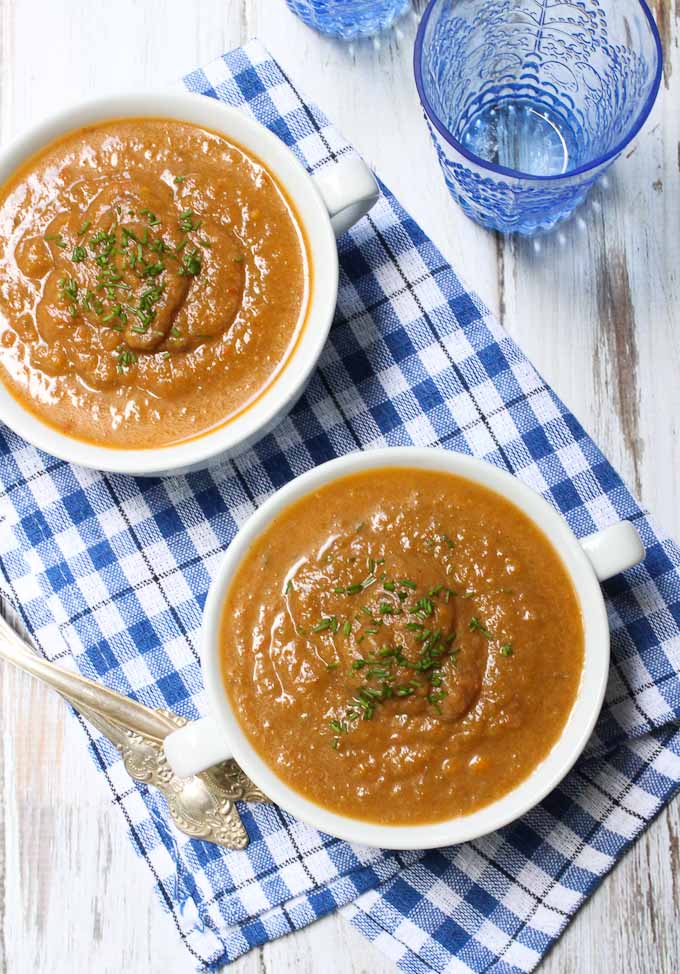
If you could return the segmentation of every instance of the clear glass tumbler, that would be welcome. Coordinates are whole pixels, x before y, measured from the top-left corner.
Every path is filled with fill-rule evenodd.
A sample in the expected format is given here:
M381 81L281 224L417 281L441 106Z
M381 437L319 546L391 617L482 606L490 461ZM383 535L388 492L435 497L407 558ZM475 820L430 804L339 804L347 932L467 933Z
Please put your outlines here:
M529 234L548 228L567 216L584 199L591 185L615 160L640 129L654 104L662 74L662 54L658 30L645 0L430 0L420 23L415 45L414 64L417 87L449 191L471 218L491 229Z
M309 26L319 31L345 39L372 34L391 26L397 18L409 8L411 0L286 0L289 8Z

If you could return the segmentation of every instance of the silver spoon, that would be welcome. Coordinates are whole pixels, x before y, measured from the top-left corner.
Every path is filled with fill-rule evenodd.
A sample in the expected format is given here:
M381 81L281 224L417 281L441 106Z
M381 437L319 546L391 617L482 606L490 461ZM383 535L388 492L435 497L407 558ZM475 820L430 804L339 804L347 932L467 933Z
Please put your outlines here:
M267 802L267 798L250 780L233 760L228 760L196 776L185 779L178 778L166 763L162 742L168 734L187 723L186 719L164 709L153 710L79 675L65 670L39 657L32 647L0 616L0 657L55 689L93 726L110 740L120 753L128 773L136 780L158 788L166 799L170 813L177 827L187 835L233 849L245 849L249 840L234 801Z

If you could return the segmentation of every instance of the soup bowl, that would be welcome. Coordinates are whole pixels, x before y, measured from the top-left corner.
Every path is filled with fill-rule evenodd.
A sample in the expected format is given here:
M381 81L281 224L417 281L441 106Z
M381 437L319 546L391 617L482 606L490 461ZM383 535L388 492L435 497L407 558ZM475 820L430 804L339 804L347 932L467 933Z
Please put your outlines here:
M599 582L641 561L645 553L635 528L628 522L618 523L579 542L563 518L541 497L515 477L483 461L441 449L404 447L350 454L324 464L291 481L272 496L253 514L234 539L212 584L205 607L202 634L201 663L211 714L186 726L165 739L165 752L171 766L180 776L192 775L231 756L266 795L289 813L325 832L360 845L400 849L435 848L470 840L502 827L528 811L557 786L583 751L601 709L608 676L610 644L606 610ZM539 527L562 561L576 594L584 630L584 662L578 691L562 733L544 760L506 795L474 812L434 823L411 825L389 825L356 819L327 810L289 787L253 748L232 710L222 674L220 637L223 606L232 578L250 547L275 518L290 505L324 485L352 474L389 467L405 467L453 474L482 485L511 502Z
M378 186L369 168L357 157L348 157L310 176L290 149L266 128L237 110L204 95L177 92L151 94L146 92L112 96L81 103L43 120L0 151L0 186L6 183L22 165L61 136L85 126L123 118L162 118L183 121L215 132L234 142L266 167L284 191L297 216L306 241L310 278L306 315L296 341L282 368L255 402L228 421L191 439L154 448L124 449L92 444L58 431L28 410L0 382L0 420L35 446L66 461L101 470L140 476L179 474L210 465L223 457L242 452L279 422L301 395L324 347L335 310L338 284L338 258L336 238L366 214L378 198Z

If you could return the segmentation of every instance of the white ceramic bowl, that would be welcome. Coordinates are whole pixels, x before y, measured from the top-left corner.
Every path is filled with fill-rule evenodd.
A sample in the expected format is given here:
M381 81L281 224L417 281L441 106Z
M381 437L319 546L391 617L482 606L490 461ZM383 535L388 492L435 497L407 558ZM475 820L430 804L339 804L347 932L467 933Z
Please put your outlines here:
M326 341L336 305L338 278L338 259L335 238L365 214L375 202L379 192L371 172L358 157L347 158L311 177L280 139L241 112L205 95L182 93L141 93L106 97L76 105L41 122L0 151L0 185L4 184L27 159L63 134L86 125L122 117L164 117L182 120L219 132L256 156L283 186L293 204L307 237L312 274L308 311L302 335L281 373L254 405L232 421L196 439L155 449L116 449L93 445L58 432L27 411L0 382L0 420L35 446L65 460L96 469L142 476L182 473L205 466L229 454L240 453L271 429L291 408L302 393Z
M514 477L489 464L464 455L431 448L393 448L350 454L315 468L282 487L249 519L232 543L208 594L203 623L201 664L212 715L188 725L167 738L164 749L174 771L186 777L231 756L271 799L295 816L325 832L361 845L401 849L439 847L471 840L506 825L540 802L562 779L580 755L592 731L601 708L607 680L609 661L609 633L606 611L599 582L639 562L645 554L637 533L629 522L621 522L579 543L563 518L538 495ZM226 592L237 567L255 539L280 512L302 496L331 481L361 471L391 466L408 467L449 472L483 484L513 503L538 525L558 552L575 588L582 615L585 637L584 667L577 697L560 738L540 765L510 793L476 812L432 824L410 826L374 824L330 812L288 787L253 749L231 709L222 678L220 659L220 620Z

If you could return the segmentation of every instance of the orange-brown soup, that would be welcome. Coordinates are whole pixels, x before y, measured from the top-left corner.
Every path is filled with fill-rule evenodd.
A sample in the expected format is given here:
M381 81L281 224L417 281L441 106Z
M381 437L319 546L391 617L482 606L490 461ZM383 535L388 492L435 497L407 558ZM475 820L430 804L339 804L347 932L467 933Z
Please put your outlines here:
M471 812L508 793L536 767L560 736L575 699L583 665L584 639L579 604L562 561L539 529L514 505L482 486L449 474L389 467L347 477L309 494L280 514L258 538L238 568L225 601L221 634L225 686L239 721L257 752L288 785L326 809L364 820L394 824L428 823Z
M307 303L308 263L302 231L281 186L259 161L220 135L181 121L155 118L113 120L71 132L30 159L0 192L0 377L13 395L41 419L70 435L102 445L127 448L155 447L189 439L234 417L263 393L284 366L302 326Z

